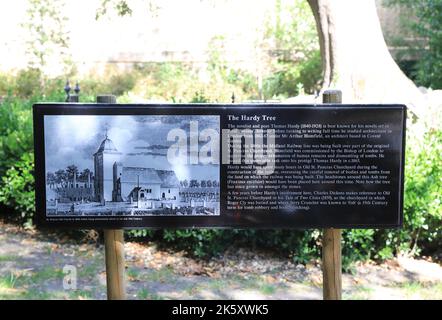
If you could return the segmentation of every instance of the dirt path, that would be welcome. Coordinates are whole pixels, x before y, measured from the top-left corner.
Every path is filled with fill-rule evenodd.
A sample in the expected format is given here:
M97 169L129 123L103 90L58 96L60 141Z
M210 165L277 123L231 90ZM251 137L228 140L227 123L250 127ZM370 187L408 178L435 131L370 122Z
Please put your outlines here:
M322 277L319 264L297 265L285 259L241 249L226 253L223 257L204 262L188 258L181 252L171 253L159 250L152 244L126 243L128 294L130 299L322 299ZM102 245L76 244L69 240L32 231L24 231L12 225L0 223L0 299L106 299L104 260L104 250ZM343 274L343 299L442 299L442 265L425 260L399 258L380 265L369 263L356 265L352 274ZM63 289L63 282L67 276L72 275L73 269L76 274L76 289Z

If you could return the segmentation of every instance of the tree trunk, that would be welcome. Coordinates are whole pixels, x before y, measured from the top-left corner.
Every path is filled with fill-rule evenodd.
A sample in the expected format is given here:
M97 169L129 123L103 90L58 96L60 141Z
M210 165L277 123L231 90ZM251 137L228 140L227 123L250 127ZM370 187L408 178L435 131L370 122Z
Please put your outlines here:
M411 80L407 78L394 61L389 52L383 36L374 0L307 0L314 14L318 32L323 66L323 89L335 88L343 91L343 99L345 103L405 103L416 115L420 114L420 109L425 107L423 95Z

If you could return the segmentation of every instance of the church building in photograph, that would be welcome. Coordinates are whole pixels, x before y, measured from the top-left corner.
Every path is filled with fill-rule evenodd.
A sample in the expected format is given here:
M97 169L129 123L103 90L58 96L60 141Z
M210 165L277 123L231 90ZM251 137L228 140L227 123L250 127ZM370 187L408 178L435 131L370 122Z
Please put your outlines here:
M146 200L178 200L180 184L173 170L157 170L152 168L136 167L124 167L121 162L115 162L113 168L113 180L114 182L112 196L113 196L112 201L119 202Z
M173 170L158 170L153 168L139 167L126 167L120 161L122 154L117 149L106 133L105 139L101 143L97 151L93 156L94 160L95 178L94 182L95 198L97 202L109 201L116 202L130 202L144 200L178 200L179 194L180 183Z
M113 164L120 160L122 153L118 151L112 141L108 138L107 131L104 139L101 143L97 151L93 154L94 164L94 170L95 176L94 185L95 201L100 202L108 201L112 201L113 179Z

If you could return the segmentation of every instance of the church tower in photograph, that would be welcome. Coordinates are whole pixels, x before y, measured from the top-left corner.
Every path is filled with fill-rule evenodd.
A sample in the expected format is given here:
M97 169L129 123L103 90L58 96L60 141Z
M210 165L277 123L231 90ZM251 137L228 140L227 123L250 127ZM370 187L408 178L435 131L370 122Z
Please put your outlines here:
M105 139L101 143L97 151L93 154L94 160L94 166L95 178L94 183L95 197L95 201L103 203L106 201L112 201L113 179L113 164L119 161L122 153L117 150L113 142L109 138L106 129Z

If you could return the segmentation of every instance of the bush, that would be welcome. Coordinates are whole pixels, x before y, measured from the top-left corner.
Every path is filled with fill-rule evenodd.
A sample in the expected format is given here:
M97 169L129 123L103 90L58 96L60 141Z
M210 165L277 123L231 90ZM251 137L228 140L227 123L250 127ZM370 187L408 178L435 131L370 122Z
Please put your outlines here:
M306 93L313 94L319 87L322 69L321 60L319 51L314 52L302 62L298 63L281 62L279 68L281 69L265 79L263 85L264 96L268 98L285 98Z
M435 249L442 245L442 130L430 130L420 139L409 141L407 148L407 158L405 172L404 224L406 228L397 231L392 240L396 240L395 246L411 253L418 253L422 248Z
M166 246L171 246L179 250L184 250L193 256L200 258L207 258L218 255L230 247L235 246L258 248L285 255L292 255L294 260L301 263L305 263L320 255L319 243L320 231L267 230L222 229L185 229L183 230L131 230L126 232L126 236L130 239L146 239L158 241L160 245Z
M190 103L208 103L209 101L209 100L205 95L204 91L196 91L194 95L190 101Z
M12 95L12 91L14 86L13 79L14 81L13 77L10 76L5 74L0 73L0 97L3 96Z
M263 93L265 98L278 98L282 99L293 96L306 93L312 94L318 89L322 73L321 59L320 55L318 38L314 18L307 2L303 0L297 0L293 1L285 0L279 0L275 2L275 17L268 22L266 28L266 39L271 45L271 49L275 52L277 59L271 58L269 75L264 77L263 84Z
M344 268L347 268L352 262L357 261L364 261L368 260L373 257L374 253L377 249L374 242L376 231L372 229L347 229L342 232L342 261Z
M64 100L63 80L59 79L46 80L46 95L41 92L39 88L36 73L24 71L20 73L16 78L11 77L10 83L22 83L23 86L11 87L7 89L8 94L0 106L0 205L14 211L15 217L13 216L17 222L27 225L31 224L32 218L34 214L34 189L33 166L34 162L33 153L33 140L32 107L33 103L40 101L57 101ZM22 97L30 94L33 96L25 98ZM24 88L33 88L27 92ZM29 87L25 83L29 83Z
M435 89L442 89L442 35L441 31L442 19L442 2L439 0L422 0L418 1L412 0L385 0L386 4L391 6L395 5L404 7L411 10L412 18L404 20L404 27L414 33L413 37L418 37L425 40L425 44L419 44L414 48L412 47L408 49L413 54L419 53L420 57L416 64L413 76L416 80L417 84Z
M40 69L33 69L32 68L28 69L19 71L16 78L15 89L16 89L14 93L20 97L25 98L29 98L35 95L41 95L42 89L43 89L42 84L42 75Z
M32 225L32 220L35 210L34 174L34 158L33 153L25 153L15 165L10 168L2 178L0 192L0 203L15 210L19 215L17 220L21 222L26 226Z
M33 150L32 114L31 109L32 101L23 101L19 99L10 97L6 97L5 101L1 104L0 109L0 176L4 175L6 171L18 161L19 161L22 155Z
M136 74L135 76L133 72L128 72L126 73L122 73L111 76L109 80L109 86L111 90L110 92L116 96L120 96L130 91L135 86L136 82Z

